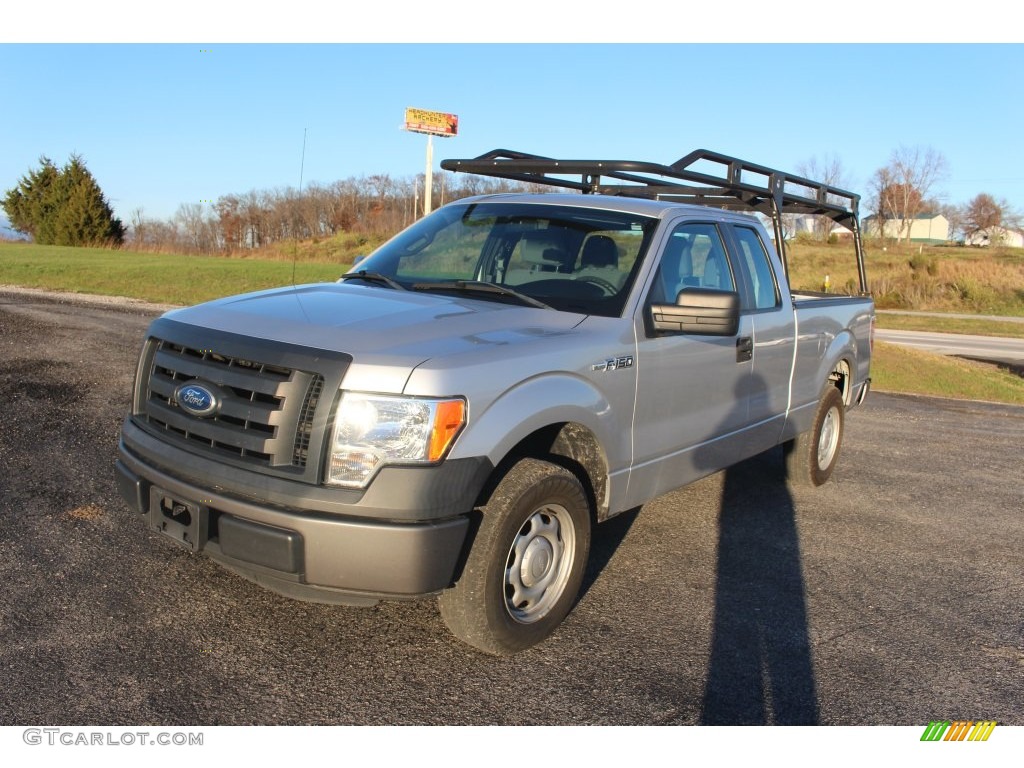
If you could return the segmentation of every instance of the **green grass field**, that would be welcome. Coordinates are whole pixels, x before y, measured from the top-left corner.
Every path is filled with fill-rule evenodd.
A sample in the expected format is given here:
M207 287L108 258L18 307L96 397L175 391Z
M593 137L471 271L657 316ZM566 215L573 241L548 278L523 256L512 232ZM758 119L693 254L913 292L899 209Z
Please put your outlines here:
M883 329L994 336L1013 338L1024 338L1024 323L1016 322L1003 322L985 319L971 319L954 317L918 316L889 314L882 312L877 315L877 327Z
M872 386L876 391L927 395L959 399L989 401L1024 405L1024 378L991 365L953 358L883 343L876 341L872 361Z
M348 269L354 247L366 251L373 244L355 243L341 251L336 244L296 244L294 268L284 247L267 259L135 253L130 251L62 247L0 242L0 283L76 293L130 297L158 303L188 305L228 295L286 285L297 283L332 281ZM872 374L878 390L1024 404L1024 379L996 368L877 343ZM1024 316L1024 254L987 253L971 249L932 249L948 261L931 271L951 275L972 268L980 281L976 295L1003 297L992 304L1005 310L1002 314ZM1024 337L1024 324L881 314L879 327ZM837 286L838 264L850 261L850 249L821 245L799 245L789 254L796 284L814 289L814 274L832 274L832 284ZM937 308L949 311L984 311L961 300ZM898 275L898 264L914 255L884 254ZM937 309L926 301L924 306L910 305L914 309ZM904 272L914 273L908 262Z
M117 250L0 243L0 283L78 293L130 297L158 303L189 305L224 296L296 283L320 282L334 280L347 269L346 265L301 261L294 263L284 260L235 259L219 257L137 253Z

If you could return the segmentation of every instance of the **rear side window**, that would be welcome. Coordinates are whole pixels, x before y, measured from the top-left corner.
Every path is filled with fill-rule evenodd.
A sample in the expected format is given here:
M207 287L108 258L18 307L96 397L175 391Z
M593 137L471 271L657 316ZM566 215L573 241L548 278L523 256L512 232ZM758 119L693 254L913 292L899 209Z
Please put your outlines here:
M766 249L757 231L743 226L735 226L733 230L739 246L740 256L752 283L753 303L754 309L770 309L779 306L779 296Z

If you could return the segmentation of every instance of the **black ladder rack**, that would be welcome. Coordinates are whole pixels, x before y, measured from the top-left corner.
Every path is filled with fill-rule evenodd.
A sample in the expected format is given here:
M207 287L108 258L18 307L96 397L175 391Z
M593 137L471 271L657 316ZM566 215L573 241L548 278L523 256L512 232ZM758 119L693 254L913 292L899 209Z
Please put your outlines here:
M601 194L682 202L729 209L761 212L772 221L776 244L788 276L788 265L781 215L791 213L822 215L853 231L861 293L868 293L858 213L859 195L830 185L704 149L695 150L670 165L641 161L611 160L562 160L503 149L496 149L475 158L442 160L441 169L469 173L573 190L586 194Z

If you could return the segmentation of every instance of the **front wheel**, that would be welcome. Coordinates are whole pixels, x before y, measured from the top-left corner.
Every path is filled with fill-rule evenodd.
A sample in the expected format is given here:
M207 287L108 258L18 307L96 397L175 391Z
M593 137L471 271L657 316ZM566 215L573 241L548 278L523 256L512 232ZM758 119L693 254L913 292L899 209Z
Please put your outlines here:
M481 522L460 580L439 597L440 612L449 629L463 641L490 654L507 655L531 647L551 635L572 608L581 586L590 545L590 512L585 491L576 476L563 467L535 459L521 459L503 477L482 512Z
M844 427L845 407L841 393L836 387L829 387L819 403L811 430L784 444L787 477L794 485L814 487L824 484L830 477L838 459Z

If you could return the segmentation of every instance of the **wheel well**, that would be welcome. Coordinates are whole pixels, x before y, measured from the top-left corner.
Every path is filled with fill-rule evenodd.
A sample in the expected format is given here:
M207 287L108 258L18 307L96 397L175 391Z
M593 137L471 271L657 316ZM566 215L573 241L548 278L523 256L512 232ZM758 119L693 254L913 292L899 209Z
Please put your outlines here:
M548 461L563 466L576 475L586 491L591 509L599 521L607 516L607 486L608 466L604 451L594 435L586 426L573 422L550 425L533 432L514 446L496 468L482 490L477 506L485 504L500 480L513 464L523 458L534 458Z
M829 375L829 382L839 390L842 396L844 404L848 407L850 404L852 392L851 381L852 380L850 363L845 359L841 359L833 368Z

